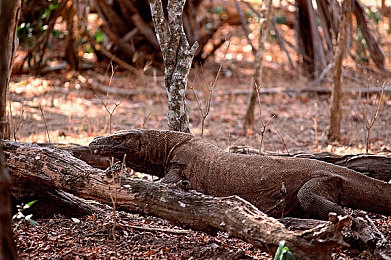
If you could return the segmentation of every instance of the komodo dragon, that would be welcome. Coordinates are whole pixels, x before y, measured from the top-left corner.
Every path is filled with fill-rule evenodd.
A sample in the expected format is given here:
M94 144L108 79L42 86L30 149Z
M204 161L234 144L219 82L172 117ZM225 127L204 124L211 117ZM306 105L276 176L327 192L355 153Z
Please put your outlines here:
M108 136L95 138L89 145L91 151L97 154L113 156L121 160L126 153L126 165L134 170L163 177L163 182L172 183L186 180L189 184L189 188L208 195L221 196L237 195L248 201L270 216L279 218L284 216L309 217L321 219L328 219L328 212L346 215L341 206L349 207L387 215L391 215L391 184L371 178L349 169L324 162L308 159L277 157L237 154L227 152L199 138L181 132L135 129L136 130L120 131Z

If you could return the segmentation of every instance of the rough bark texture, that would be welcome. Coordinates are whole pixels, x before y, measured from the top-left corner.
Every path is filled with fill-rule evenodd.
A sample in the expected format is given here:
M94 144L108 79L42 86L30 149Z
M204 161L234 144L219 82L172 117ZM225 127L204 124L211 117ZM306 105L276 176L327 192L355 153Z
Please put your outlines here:
M308 0L299 0L295 2L297 8L296 15L296 21L295 25L296 35L298 46L300 51L303 56L303 63L304 69L307 74L306 76L310 78L318 77L326 65L324 50L319 31L317 27L317 23L314 10L313 8L312 1Z
M0 211L0 259L4 259L9 260L18 259L16 250L13 238L13 233L11 223L11 197L10 193L11 181L11 177L5 169L4 165L3 152L0 146L0 206L1 204Z
M165 17L163 7L161 0L150 0L150 6L156 34L161 50L163 56L164 64L165 85L166 85L168 97L168 126L170 130L185 132L190 132L188 115L185 98L188 76L194 55L198 47L198 43L195 41L191 47L188 41L183 26L183 8L185 4L186 0L169 0L167 6L167 20Z
M19 18L20 12L21 1L17 0L0 0L0 38L4 40L2 46L0 49L0 139L8 139L10 136L10 128L9 123L7 117L7 109L6 105L8 94L8 87L10 74L13 60L13 56L17 45L17 41L16 30Z
M260 34L258 40L258 44L259 46L256 52L255 59L255 69L254 76L252 84L252 92L250 100L247 109L244 122L244 131L248 133L252 132L254 128L254 112L259 89L262 87L262 76L263 62L263 58L265 51L265 44L267 36L269 29L270 22L272 14L272 0L268 0L266 1L262 1L262 7L260 17Z
M116 190L116 210L123 210L165 218L177 224L210 233L221 231L227 232L232 236L245 240L265 250L270 253L274 252L280 240L285 240L287 245L299 259L330 259L332 249L343 243L340 230L349 224L349 218L343 218L333 224L329 222L313 229L300 232L291 232L276 220L267 216L250 204L236 196L223 198L216 198L192 192L184 192L175 188L170 188L166 185L132 178L126 174L118 176L116 180L112 179L103 171L93 168L62 150L28 144L22 144L8 141L2 143L5 154L6 164L14 181L33 178L45 185L49 185L81 197L95 200L108 204L112 204L112 197Z
M342 93L341 89L342 81L342 65L343 61L346 51L347 47L348 27L351 23L352 0L344 0L342 8L343 12L340 20L338 38L338 45L336 53L334 65L333 86L330 111L330 121L328 135L328 140L332 141L339 140L340 136L340 126L342 115L341 101Z

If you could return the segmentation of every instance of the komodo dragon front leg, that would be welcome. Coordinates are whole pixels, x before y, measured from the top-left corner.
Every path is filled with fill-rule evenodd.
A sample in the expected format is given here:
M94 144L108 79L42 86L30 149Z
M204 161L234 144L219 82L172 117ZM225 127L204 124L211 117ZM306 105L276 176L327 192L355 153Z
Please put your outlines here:
M329 212L334 212L340 215L346 215L345 211L337 204L342 202L340 201L341 187L341 178L338 176L325 176L311 179L304 184L298 191L297 196L299 202L304 211L312 217L323 219L328 219Z

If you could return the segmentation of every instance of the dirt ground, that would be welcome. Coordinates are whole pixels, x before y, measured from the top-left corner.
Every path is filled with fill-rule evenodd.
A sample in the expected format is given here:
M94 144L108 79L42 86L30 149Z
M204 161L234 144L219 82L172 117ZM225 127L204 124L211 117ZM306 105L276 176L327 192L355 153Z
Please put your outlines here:
M365 152L366 115L371 115L379 99L379 95L361 96L360 90L366 86L379 87L384 83L389 87L391 78L375 70L346 64L343 87L349 91L343 98L342 138L340 142L329 143L326 137L328 132L330 95L305 92L295 94L293 90L304 89L309 83L298 67L291 70L277 45L268 44L264 72L264 89L280 90L272 94L262 94L255 113L256 127L253 135L244 136L243 120L247 105L253 72L253 56L239 30L226 30L226 37L232 42L226 59L222 60L225 51L224 47L202 67L194 68L190 74L187 101L193 135L200 135L202 117L201 108L205 111L210 88L221 65L222 70L211 93L210 112L205 121L204 138L222 148L226 148L232 145L250 145L265 152L288 153L310 153L326 151L342 154L356 154ZM13 75L10 88L9 107L12 123L12 139L23 142L77 143L85 146L96 136L122 129L139 128L167 129L166 113L167 101L163 82L159 68L136 74L103 63L94 65L94 69L75 72L61 70L42 75ZM241 241L229 238L222 233L215 237L176 227L164 220L150 217L117 212L118 226L115 233L118 259L271 259L271 256ZM22 224L14 234L21 259L115 259L115 248L112 234L113 214L109 207L102 206L107 214L87 216L76 220L58 215L51 219L40 219L38 228ZM381 105L370 135L370 153L387 154L391 151L391 96L385 95L381 101ZM374 259L370 253L354 250L336 249L333 259ZM375 222L390 240L390 218L375 216ZM316 86L331 90L331 75L327 75L325 80ZM262 139L262 121L268 124ZM103 86L110 86L110 93L98 89ZM126 92L112 95L111 91ZM390 58L390 51L386 50L386 56Z

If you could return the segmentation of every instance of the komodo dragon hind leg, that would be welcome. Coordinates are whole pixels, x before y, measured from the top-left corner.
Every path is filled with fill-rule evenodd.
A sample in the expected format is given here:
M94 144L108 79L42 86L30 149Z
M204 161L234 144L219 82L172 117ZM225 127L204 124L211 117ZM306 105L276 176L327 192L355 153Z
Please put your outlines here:
M298 192L297 197L300 204L304 211L312 217L328 220L328 214L333 211L339 215L346 215L345 211L335 202L339 202L340 189L339 181L340 179L336 176L327 176L323 177L312 179L307 182L302 186Z

